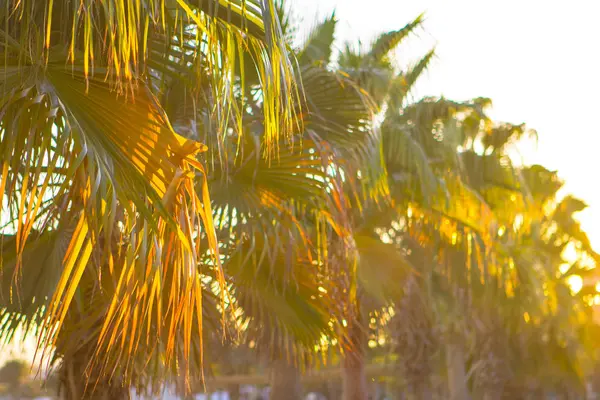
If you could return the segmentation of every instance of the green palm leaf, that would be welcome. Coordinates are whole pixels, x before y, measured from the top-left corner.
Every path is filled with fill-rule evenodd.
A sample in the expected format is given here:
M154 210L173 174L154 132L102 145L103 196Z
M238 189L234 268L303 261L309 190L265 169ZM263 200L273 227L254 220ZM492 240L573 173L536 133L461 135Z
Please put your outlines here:
M290 248L286 251L279 252L277 257L269 263L245 255L248 251L236 251L224 264L225 271L234 283L235 289L233 294L244 312L244 317L252 320L248 334L259 344L266 347L273 353L293 354L299 351L303 352L310 351L330 329L329 322L335 307L324 288L320 286L318 268L301 250ZM264 243L269 243L269 247L279 245L272 240L264 241L259 239L253 244L260 249L258 253L271 251L263 248ZM249 245L245 242L240 248Z
M392 114L397 113L399 108L403 106L403 102L406 97L414 86L417 81L427 69L435 55L435 49L432 49L408 70L397 75L392 82L389 91L388 108L387 112Z
M369 57L376 61L382 60L389 52L395 48L406 38L422 25L424 21L424 14L421 14L402 28L398 30L385 33L380 36L373 44L369 53Z
M304 66L315 64L322 64L323 66L327 66L331 60L332 50L336 24L335 14L332 15L314 27L309 36L298 56L299 65Z

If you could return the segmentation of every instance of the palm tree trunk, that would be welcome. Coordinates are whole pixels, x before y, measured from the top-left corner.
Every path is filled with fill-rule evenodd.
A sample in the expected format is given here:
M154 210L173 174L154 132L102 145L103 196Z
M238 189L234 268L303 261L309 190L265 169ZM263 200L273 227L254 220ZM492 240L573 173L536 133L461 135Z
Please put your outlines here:
M503 396L501 391L498 391L486 390L483 395L482 400L501 400Z
M424 384L417 384L411 385L407 388L406 393L406 400L432 400L432 393L431 389L427 384L423 383Z
M298 367L285 360L278 360L273 362L271 369L271 378L270 376L271 385L270 400L302 400L303 398L302 388L300 380L301 376Z
M465 368L465 362L464 351L461 345L455 340L451 339L446 345L447 372L448 376L448 385L450 400L466 400L470 399L467 383Z
M365 356L366 344L368 339L366 330L360 322L360 315L352 321L349 321L348 338L347 336L348 344L347 349L342 362L342 381L343 385L342 400L368 400L368 390L365 366Z
M238 384L232 384L227 386L226 390L229 396L229 400L239 400L241 395L240 394L240 385Z

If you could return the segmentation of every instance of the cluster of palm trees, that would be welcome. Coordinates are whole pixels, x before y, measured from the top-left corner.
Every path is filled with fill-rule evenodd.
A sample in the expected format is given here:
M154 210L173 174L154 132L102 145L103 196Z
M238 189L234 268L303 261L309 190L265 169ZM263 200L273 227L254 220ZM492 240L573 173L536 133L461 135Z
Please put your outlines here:
M272 0L53 0L10 0L0 11L0 170L1 214L0 337L8 342L20 328L37 337L41 361L57 368L63 398L127 398L130 388L153 392L165 381L176 380L188 391L208 373L232 373L244 351L270 367L272 399L293 399L302 396L301 373L327 360L341 366L344 400L368 399L367 363L383 353L395 366L390 386L412 398L497 398L549 391L578 394L595 361L594 286L575 292L570 284L574 277L591 276L600 259L574 217L586 204L560 192L562 184L556 173L541 166L516 167L510 158L520 138L534 133L523 125L497 124L487 116L491 101L482 97L461 103L434 97L410 103L408 94L435 54L431 51L402 72L392 63L392 51L423 24L420 16L401 29L381 35L367 50L348 47L334 55L335 17L325 18L299 47L293 41L296 30L285 6Z

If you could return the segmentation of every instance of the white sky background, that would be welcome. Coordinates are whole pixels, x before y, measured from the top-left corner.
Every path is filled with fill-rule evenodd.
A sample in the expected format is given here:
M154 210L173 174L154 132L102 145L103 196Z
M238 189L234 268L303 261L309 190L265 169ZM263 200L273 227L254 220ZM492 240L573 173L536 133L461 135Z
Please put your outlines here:
M539 145L525 148L521 152L526 164L538 163L557 171L566 182L565 190L586 201L591 207L579 215L583 227L589 234L596 250L600 251L600 127L597 121L600 113L600 0L501 0L290 0L293 11L303 22L302 27L311 27L335 9L338 20L337 31L338 49L345 41L369 43L381 32L399 29L422 12L426 13L425 29L419 33L419 37L408 40L398 53L397 61L403 64L413 62L435 45L438 57L415 88L414 96L443 95L454 100L465 100L476 97L490 97L493 102L492 117L500 122L523 123L539 132ZM299 36L306 36L308 32L302 31Z

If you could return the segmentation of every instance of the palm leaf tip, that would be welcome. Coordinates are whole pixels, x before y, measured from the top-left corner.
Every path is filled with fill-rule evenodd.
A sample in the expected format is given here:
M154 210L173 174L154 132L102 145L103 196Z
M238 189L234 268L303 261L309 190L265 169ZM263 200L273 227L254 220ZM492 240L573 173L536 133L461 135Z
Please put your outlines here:
M311 32L298 57L299 64L303 66L311 64L319 63L326 65L330 63L333 47L333 43L335 39L335 29L337 21L334 12L330 17L326 19L315 27Z
M427 53L416 63L406 71L399 74L394 78L390 86L388 104L389 113L397 113L409 93L413 88L418 80L424 73L427 70L435 56L435 47Z
M419 15L419 16L402 28L398 30L385 33L379 36L372 46L369 54L372 59L376 61L380 61L394 49L406 38L417 29L423 25L424 19L424 13Z

